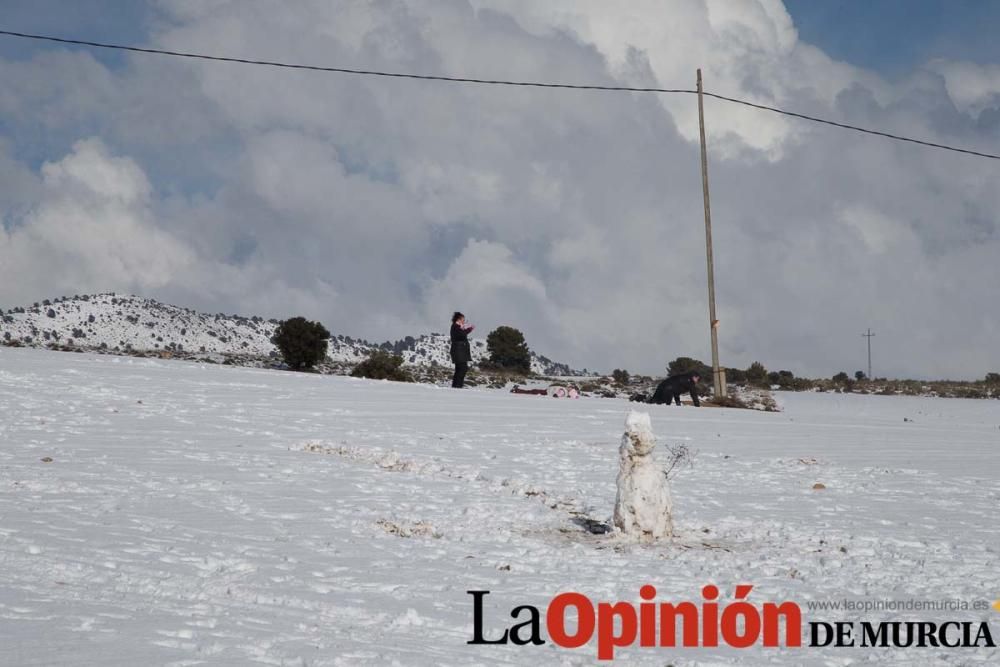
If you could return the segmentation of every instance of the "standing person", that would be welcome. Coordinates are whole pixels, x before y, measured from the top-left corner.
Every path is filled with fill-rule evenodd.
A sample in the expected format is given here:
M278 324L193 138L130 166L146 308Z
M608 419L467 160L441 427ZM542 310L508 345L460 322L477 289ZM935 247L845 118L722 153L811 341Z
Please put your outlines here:
M460 311L453 314L450 335L451 345L450 352L451 358L455 365L455 371L452 384L452 388L463 388L465 376L468 370L469 363L472 361L471 348L467 335L474 329L474 325L466 325L465 317Z

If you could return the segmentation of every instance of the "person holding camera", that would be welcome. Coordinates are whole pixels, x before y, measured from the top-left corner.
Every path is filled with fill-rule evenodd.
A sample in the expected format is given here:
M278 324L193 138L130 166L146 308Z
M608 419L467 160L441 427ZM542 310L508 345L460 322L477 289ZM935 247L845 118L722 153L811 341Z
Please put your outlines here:
M450 351L451 358L455 366L455 370L452 383L452 388L463 388L465 376L468 370L469 364L472 360L471 347L467 335L473 331L474 325L466 324L465 316L460 312L453 313L450 335L451 346Z

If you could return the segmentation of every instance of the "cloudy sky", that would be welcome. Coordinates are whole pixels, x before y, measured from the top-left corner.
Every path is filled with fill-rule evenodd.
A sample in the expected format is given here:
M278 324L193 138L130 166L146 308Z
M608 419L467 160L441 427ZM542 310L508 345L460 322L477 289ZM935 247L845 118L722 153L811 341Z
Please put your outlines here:
M500 323L520 327L536 351L580 367L661 372L666 361L682 355L710 359L696 103L692 96L521 89L357 77L109 52L0 38L0 308L67 294L120 291L214 312L319 318L334 332L380 340L445 329L451 311L461 308L484 333ZM878 3L759 0L435 0L148 0L3 0L2 29L267 60L457 76L690 89L701 66L708 90L800 112L1000 154L1000 50L990 28L1000 17L997 3L886 0ZM722 363L740 368L754 361L816 377L865 368L865 329L872 327L875 375L974 378L1000 369L1000 187L1000 162L900 144L710 100L706 103Z

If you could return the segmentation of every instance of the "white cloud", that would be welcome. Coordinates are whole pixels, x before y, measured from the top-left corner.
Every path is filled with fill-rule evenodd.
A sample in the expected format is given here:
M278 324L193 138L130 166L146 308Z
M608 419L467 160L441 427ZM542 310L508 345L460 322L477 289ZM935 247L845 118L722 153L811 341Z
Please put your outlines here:
M480 327L480 333L484 335L495 326L506 324L538 333L552 324L547 312L548 302L545 285L528 267L515 259L511 250L502 244L472 240L450 266L446 274L439 280L433 281L428 292L428 320L437 320L444 324L452 311L459 310ZM514 312L518 314L514 320L509 319Z
M18 223L0 236L0 282L4 300L12 300L24 292L44 289L59 293L80 293L112 289L141 292L156 289L181 278L193 261L193 254L167 232L156 227L149 210L150 185L141 169L130 159L111 156L99 139L78 141L71 153L59 161L43 165L40 202Z
M500 88L358 77L135 56L113 71L80 52L51 52L23 62L0 62L7 148L1 151L0 301L6 306L67 293L123 288L216 311L319 317L334 331L381 340L444 327L451 310L462 309L481 326L518 325L538 351L580 366L656 371L676 355L709 358L704 247L695 101L692 97ZM707 105L723 363L744 367L754 360L812 375L856 370L864 359L861 330L876 329L876 373L979 376L1000 365L992 341L1000 332L987 303L1000 274L996 261L1000 195L990 163L858 135L710 100ZM163 16L150 42L173 49L370 69L518 79L692 87L699 66L711 91L932 139L1000 152L997 65L936 62L896 84L831 58L802 40L778 0L719 1L463 0L429 3L303 0L276 15L269 0L157 0Z
M979 112L985 107L1000 107L1000 64L992 64L982 65L973 63L936 60L928 64L928 69L941 75L944 79L950 99L962 110Z
M857 231L865 243L867 252L876 255L881 255L898 248L902 244L909 246L918 246L918 241L910 228L901 221L861 206L849 206L840 213L842 221Z

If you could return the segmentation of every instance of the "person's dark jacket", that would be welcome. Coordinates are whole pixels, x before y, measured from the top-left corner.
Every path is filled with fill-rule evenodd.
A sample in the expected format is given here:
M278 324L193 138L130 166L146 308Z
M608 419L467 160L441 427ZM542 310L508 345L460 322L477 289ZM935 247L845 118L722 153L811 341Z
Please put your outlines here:
M464 329L456 323L452 323L450 334L451 345L450 352L451 358L454 363L468 363L472 361L471 348L468 338L468 333L472 330L471 327Z
M696 373L691 372L671 376L661 382L657 387L653 395L649 400L649 403L660 404L670 404L673 400L680 406L680 396L684 393L689 393L695 406L700 406L697 383L694 378Z

